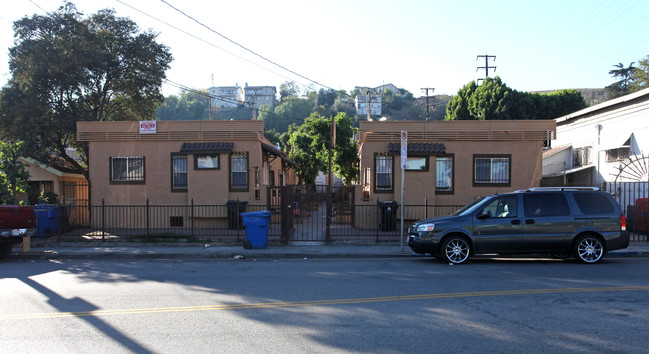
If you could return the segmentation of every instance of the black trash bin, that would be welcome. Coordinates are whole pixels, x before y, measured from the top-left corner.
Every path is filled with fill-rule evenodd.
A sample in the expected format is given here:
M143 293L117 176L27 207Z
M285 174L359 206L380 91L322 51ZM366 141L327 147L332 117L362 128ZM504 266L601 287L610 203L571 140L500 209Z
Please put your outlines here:
M228 221L228 229L244 229L241 213L246 212L248 201L229 200L226 204L227 209Z
M396 201L385 201L383 202L379 202L379 207L381 216L380 231L395 231L397 227L397 210L399 206Z

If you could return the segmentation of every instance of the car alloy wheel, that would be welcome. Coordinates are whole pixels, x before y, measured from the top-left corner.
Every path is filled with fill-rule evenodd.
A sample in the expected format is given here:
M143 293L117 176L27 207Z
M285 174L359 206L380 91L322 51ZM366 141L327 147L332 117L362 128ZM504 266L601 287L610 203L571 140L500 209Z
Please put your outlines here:
M599 238L592 236L581 236L576 242L574 251L575 257L579 262L584 263L594 263L599 261L602 257L604 253L604 247L602 243Z
M467 240L461 237L457 236L452 236L445 241L442 250L442 256L444 260L453 263L457 264L465 262L468 258L470 254L470 246Z

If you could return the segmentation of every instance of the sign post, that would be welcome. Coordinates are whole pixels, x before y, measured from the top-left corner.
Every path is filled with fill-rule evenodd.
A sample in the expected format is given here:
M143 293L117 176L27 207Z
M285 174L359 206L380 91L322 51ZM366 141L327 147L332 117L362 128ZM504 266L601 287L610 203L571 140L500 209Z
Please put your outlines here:
M400 226L400 237L401 251L404 252L404 180L405 174L404 172L407 167L407 131L401 131L401 143L400 147L401 161L401 208L400 219L401 219Z

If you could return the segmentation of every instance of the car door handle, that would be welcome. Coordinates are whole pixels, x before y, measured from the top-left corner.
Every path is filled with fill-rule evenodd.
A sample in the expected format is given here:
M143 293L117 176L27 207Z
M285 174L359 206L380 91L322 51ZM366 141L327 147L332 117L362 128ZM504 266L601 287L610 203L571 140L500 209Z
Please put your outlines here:
M533 219L526 219L525 222L525 224L534 224L535 222L535 220Z
M511 223L513 225L518 225L522 222L518 219L514 219L516 220L512 220Z

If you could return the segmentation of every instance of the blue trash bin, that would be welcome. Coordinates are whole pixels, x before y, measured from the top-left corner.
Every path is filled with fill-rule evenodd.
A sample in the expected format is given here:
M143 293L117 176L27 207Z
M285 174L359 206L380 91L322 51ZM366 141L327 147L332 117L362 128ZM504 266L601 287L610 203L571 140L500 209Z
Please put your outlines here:
M58 233L58 224L59 220L58 209L58 205L52 204L38 204L33 207L37 222L37 232L40 237L42 237Z
M243 226L245 227L246 237L246 241L242 242L245 249L263 249L267 248L268 230L272 213L266 210L261 211L240 213L243 219Z

